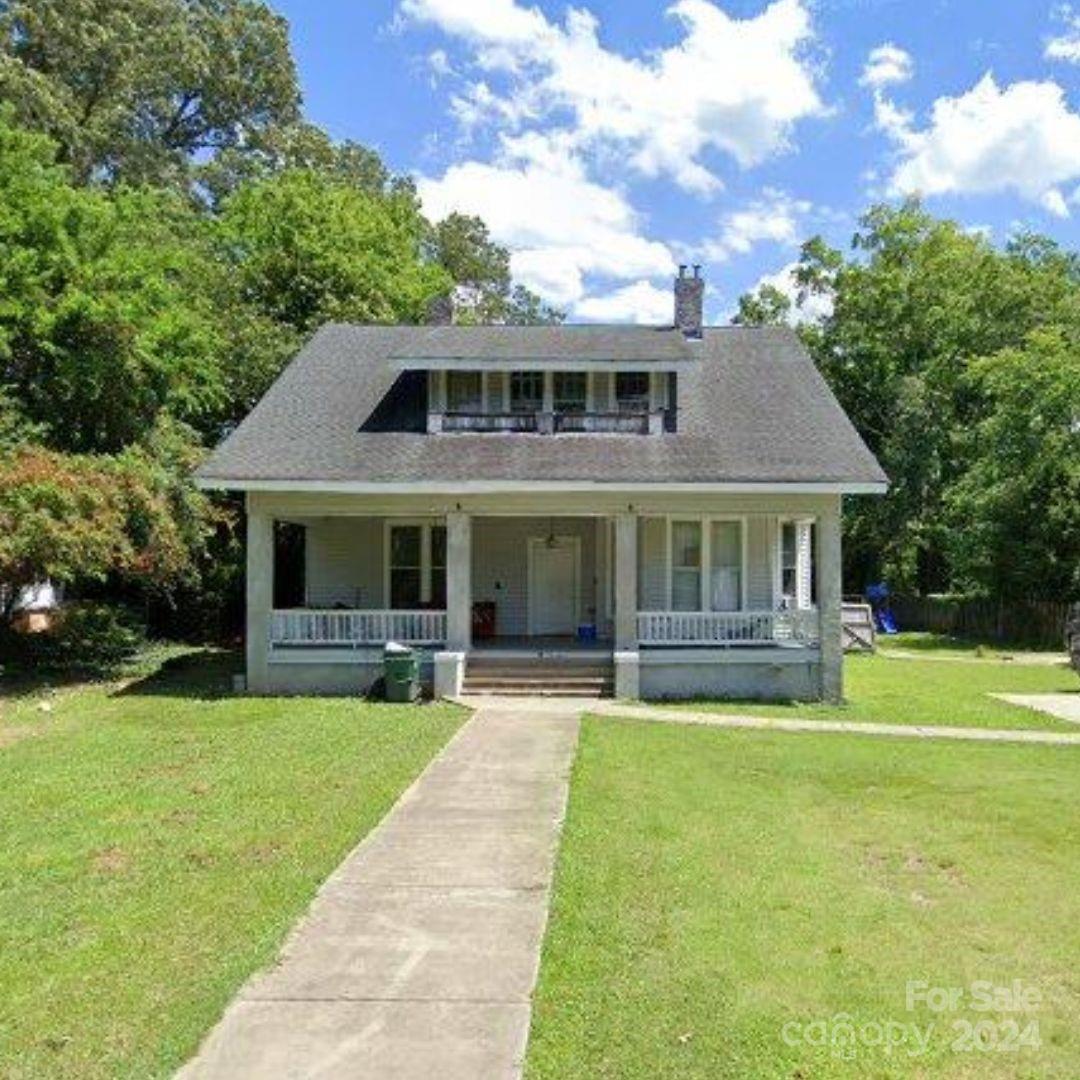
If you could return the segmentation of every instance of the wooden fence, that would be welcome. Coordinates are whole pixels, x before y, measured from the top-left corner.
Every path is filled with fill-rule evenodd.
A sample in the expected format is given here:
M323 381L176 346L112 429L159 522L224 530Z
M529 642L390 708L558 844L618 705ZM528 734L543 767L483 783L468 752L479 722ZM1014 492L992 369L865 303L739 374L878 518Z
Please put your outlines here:
M985 640L1007 644L1059 649L1064 648L1064 628L1070 604L1065 602L976 600L936 596L924 597L893 597L891 606L901 630L929 631L970 639Z

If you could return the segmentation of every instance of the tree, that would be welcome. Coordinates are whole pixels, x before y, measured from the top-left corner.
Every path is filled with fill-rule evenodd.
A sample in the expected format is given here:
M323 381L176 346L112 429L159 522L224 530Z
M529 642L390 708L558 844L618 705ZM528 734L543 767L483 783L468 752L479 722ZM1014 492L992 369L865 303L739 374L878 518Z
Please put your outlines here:
M20 122L49 134L59 144L61 161L71 166L75 181L84 184L94 180L186 186L194 157L243 148L276 126L294 123L299 117L299 91L285 21L257 0L0 0L0 98L13 104Z
M458 321L476 324L494 323L525 324L562 322L564 314L546 304L527 288L512 282L509 253L506 249L494 243L484 222L478 217L453 213L431 227L429 242L432 258L449 273L455 284L455 314Z
M958 584L967 591L1010 598L1080 598L1080 318L1071 328L1049 327L1032 331L1021 346L1003 350L974 364L968 378L986 403L986 413L970 434L971 466L946 495L948 550Z
M223 203L220 228L223 255L236 271L244 296L259 312L302 333L309 333L328 320L373 323L421 322L429 300L451 288L452 279L445 269L424 256L422 246L427 226L410 191L370 192L349 181L308 170L294 170L241 187Z
M969 434L980 423L988 406L985 382L968 377L979 359L1020 345L1037 329L1060 324L1076 301L1080 280L1078 261L1044 238L1020 235L1003 251L952 222L934 218L914 199L895 206L875 206L861 220L848 259L817 238L804 245L794 280L807 295L827 295L833 304L831 316L800 327L800 333L829 384L891 479L887 497L853 500L845 522L846 570L853 588L884 574L896 587L926 591L950 589L959 580L952 562L951 521L945 509L950 492L971 469L974 446ZM747 298L748 310L761 299Z
M739 300L738 312L733 319L733 323L752 326L773 325L784 325L789 322L793 307L791 298L774 285L766 283L754 293L743 294Z

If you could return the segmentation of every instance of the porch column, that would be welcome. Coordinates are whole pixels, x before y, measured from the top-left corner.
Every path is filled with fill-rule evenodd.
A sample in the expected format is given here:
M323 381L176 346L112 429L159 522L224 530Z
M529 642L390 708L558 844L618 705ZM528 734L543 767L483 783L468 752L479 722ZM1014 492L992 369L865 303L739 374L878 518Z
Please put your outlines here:
M272 516L255 508L249 494L247 508L246 576L246 684L248 693L260 694L268 691L268 666L270 620L273 601L274 554Z
M822 694L825 701L840 702L843 697L843 661L841 615L842 589L841 510L840 496L835 496L829 509L818 517L818 542L817 589L820 626L822 677Z
M472 589L471 576L472 562L471 519L468 514L459 511L446 514L447 541L447 649L453 651L468 651L471 646L471 625Z
M637 516L632 513L621 513L615 516L614 593L614 625L615 647L617 651L637 649Z

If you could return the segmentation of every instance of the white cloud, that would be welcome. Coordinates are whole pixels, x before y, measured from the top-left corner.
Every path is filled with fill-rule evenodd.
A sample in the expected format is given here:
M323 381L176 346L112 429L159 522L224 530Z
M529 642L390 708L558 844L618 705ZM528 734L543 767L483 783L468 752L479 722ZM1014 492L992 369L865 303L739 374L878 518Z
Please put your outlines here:
M730 212L724 216L718 237L705 243L703 251L706 258L719 261L750 252L757 244L764 242L791 245L800 240L801 220L813 207L808 201L794 199L784 192L766 187L760 197L739 210Z
M914 72L914 61L910 54L892 43L886 43L871 50L859 81L861 85L868 86L876 89L892 84L902 83L910 80Z
M451 166L441 178L418 177L418 189L426 214L436 221L455 211L483 216L495 240L512 250L511 267L515 278L558 305L574 305L585 296L587 274L624 281L670 274L675 266L667 246L642 235L640 217L620 192L589 180L576 160L558 154L557 144L538 136L505 143L503 152L494 164L468 161Z
M646 280L640 280L606 294L583 298L574 307L574 315L585 320L603 322L619 322L628 321L641 324L662 325L670 324L673 317L673 295L670 288L660 288Z
M832 295L815 293L806 295L800 304L799 287L794 276L798 265L795 261L787 264L775 273L762 276L750 291L755 292L764 286L772 286L792 301L788 321L792 325L799 325L812 322L817 322L831 315L834 306Z
M1068 207L1059 186L1080 178L1080 114L1070 110L1061 86L1052 81L1020 81L1000 89L989 72L972 89L957 97L941 97L934 102L928 126L918 130L912 115L879 96L876 103L877 125L897 144L899 159L888 184L891 194L918 192L925 194L1014 192L1059 216L1068 216Z
M708 0L677 0L667 9L684 32L680 42L641 58L625 56L600 44L598 20L587 10L570 8L562 25L549 21L538 8L520 6L515 0L403 0L398 11L403 20L433 24L466 43L485 77L464 92L454 110L463 122L476 123L485 116L511 128L527 118L560 124L576 150L599 147L617 150L628 166L647 177L670 176L684 189L705 194L720 187L720 181L701 159L709 151L725 152L745 168L787 150L795 123L825 112L805 50L815 37L805 0L776 0L756 17L736 20ZM500 77L505 91L492 91L491 81Z
M1045 46L1044 55L1047 59L1056 60L1080 64L1080 14L1070 4L1064 4L1055 12L1064 25L1061 33L1048 39Z

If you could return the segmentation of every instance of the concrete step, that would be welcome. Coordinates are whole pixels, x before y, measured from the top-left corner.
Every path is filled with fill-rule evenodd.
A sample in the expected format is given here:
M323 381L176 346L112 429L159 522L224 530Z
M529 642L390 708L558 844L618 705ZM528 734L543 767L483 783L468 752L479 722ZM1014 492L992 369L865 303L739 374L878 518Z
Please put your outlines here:
M486 685L474 686L466 682L462 690L463 696L534 697L565 697L591 699L613 697L613 688L609 687L602 689L575 687L576 688L561 688L547 683L536 687L519 684L497 687Z
M521 665L475 665L471 663L466 668L466 677L499 678L557 679L611 679L614 673L612 666L553 666Z

